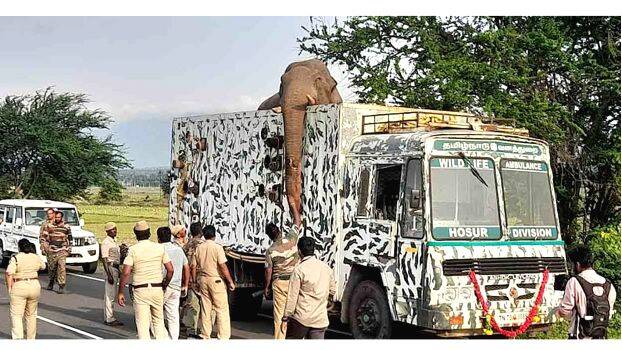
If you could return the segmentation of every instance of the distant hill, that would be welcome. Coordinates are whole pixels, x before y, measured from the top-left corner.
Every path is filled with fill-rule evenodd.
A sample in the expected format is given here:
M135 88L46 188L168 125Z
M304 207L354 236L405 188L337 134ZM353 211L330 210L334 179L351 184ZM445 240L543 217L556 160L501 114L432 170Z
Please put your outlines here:
M134 187L138 186L143 187L159 187L162 180L170 169L166 167L149 167L145 168L123 169L118 172L118 181L125 187Z

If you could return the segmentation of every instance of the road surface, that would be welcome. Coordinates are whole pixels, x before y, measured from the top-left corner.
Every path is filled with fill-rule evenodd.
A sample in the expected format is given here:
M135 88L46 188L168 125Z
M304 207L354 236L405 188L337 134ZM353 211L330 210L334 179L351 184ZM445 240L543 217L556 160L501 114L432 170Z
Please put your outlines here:
M103 272L99 271L92 275L85 275L79 270L68 266L66 293L61 295L45 289L49 280L48 275L44 273L40 274L40 281L42 288L38 309L37 339L136 339L136 332L133 309L130 302L123 309L115 304L115 316L125 325L120 327L110 327L103 324ZM271 315L271 303L264 302L261 313L257 318L251 321L232 321L232 339L271 339L273 335L273 323ZM9 301L4 276L4 269L0 269L0 339L10 338ZM331 328L326 334L326 338L351 338L350 334L342 324L336 324L340 329Z

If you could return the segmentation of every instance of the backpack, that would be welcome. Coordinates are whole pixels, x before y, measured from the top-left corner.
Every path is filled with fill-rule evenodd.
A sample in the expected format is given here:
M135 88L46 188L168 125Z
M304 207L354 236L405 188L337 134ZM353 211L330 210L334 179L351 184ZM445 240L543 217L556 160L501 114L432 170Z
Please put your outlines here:
M578 319L578 332L579 338L583 338L588 337L594 339L603 339L607 338L607 329L609 322L610 309L609 300L609 294L612 283L606 280L605 283L590 283L580 276L575 276L586 296L586 314L584 318L577 315ZM594 293L593 289L598 286L603 288L604 292L599 296Z

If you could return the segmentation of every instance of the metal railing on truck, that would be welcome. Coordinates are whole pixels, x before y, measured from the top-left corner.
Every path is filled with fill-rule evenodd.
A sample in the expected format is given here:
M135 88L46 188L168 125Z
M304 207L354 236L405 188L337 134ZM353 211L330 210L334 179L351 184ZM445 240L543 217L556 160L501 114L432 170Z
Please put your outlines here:
M409 111L366 115L362 116L362 122L361 131L363 135L377 134L404 133L412 132L416 130L429 130L450 128L459 129L469 129L479 131L492 131L522 136L529 136L528 130L523 128L517 128L515 120L507 118L500 118L485 116L479 116L469 113L445 111L427 110L422 109Z

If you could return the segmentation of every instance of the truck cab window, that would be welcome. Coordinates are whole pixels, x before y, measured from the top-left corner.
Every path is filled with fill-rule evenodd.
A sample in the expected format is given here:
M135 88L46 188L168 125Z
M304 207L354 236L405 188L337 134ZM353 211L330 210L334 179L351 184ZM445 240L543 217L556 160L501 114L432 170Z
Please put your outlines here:
M383 220L396 220L396 213L399 196L401 176L402 169L402 165L379 165L376 170L376 186L375 209L375 218Z
M404 208L404 220L402 236L410 238L423 238L423 197L422 174L421 159L411 159L408 163L405 185Z

